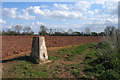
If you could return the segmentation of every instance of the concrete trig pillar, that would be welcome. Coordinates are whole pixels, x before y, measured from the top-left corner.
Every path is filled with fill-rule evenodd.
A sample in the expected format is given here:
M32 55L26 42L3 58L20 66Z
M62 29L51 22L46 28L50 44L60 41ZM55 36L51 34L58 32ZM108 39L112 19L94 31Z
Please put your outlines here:
M45 42L45 38L43 37L33 37L32 46L32 50L30 56L33 58L41 60L39 61L44 61L48 60L48 56L46 47Z

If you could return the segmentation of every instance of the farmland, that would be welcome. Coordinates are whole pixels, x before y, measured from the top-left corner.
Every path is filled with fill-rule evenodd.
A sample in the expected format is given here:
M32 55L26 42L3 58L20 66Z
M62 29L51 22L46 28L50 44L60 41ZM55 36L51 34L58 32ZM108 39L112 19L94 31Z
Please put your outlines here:
M32 46L32 40L34 36L2 36L2 58L6 58L10 56L12 56L16 54L19 54L21 52L30 51ZM88 43L99 42L101 41L101 37L89 36L45 36L46 41L46 45L48 49L50 48L59 47L63 47L73 45L78 45Z
M11 52L11 55L7 57L5 53L6 58L2 60L2 77L5 78L76 78L88 80L108 80L106 79L113 80L119 80L120 78L120 73L119 75L120 70L119 66L120 66L119 62L120 60L119 56L119 52L116 51L116 55L112 50L108 43L103 40L102 42L102 37L84 36L60 36L45 36L46 40L47 47L48 51L48 59L52 61L52 63L48 63L43 65L41 64L35 63L38 62L32 59L31 59L30 55L32 43L32 37L34 36L10 36L12 37L7 36L3 36L3 37L7 37L9 41L7 42L11 41L11 44L15 44L15 41L13 40L16 40L16 45L13 45L17 48L12 50L17 52L16 54ZM31 42L28 47L26 46L28 42L29 41ZM20 49L22 50L22 55L19 50L19 52L16 51ZM12 58L13 55L18 55L13 57ZM11 40L8 38L12 38ZM118 50L120 49L116 49L114 50ZM24 51L23 49L24 47Z
M1 64L0 68L0 77L3 80L22 80L27 79L31 80L36 79L36 80L43 79L58 79L63 80L61 79L90 80L120 80L120 26L119 22L120 16L120 2L117 0L104 0L100 1L92 0L94 1L88 0L80 0L73 2L72 0L68 1L67 0L55 2L50 0L49 2L39 1L35 0L34 2L29 0L28 2L20 1L16 2L7 0L2 2L1 7L1 15L0 22L1 26L0 33L0 51L1 55L0 60Z
M53 61L51 62L53 63L49 63L42 65L33 63L31 59L30 58L29 53L25 52L23 56L21 56L14 58L1 61L3 62L3 73L2 77L5 78L78 78L92 80L88 75L87 77L87 75L84 71L84 65L83 63L88 53L93 55L90 56L92 56L94 55L92 49L90 47L94 46L92 45L94 44L84 44L82 45L74 46L62 48L60 49L48 50L49 60ZM94 80L96 80L96 78L92 79ZM92 54L91 52L92 51Z

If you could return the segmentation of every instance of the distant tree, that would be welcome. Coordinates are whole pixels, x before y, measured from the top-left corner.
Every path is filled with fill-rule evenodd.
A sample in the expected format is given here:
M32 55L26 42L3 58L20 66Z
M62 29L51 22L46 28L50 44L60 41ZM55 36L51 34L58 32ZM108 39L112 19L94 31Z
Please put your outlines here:
M61 36L63 34L60 32L55 32L55 34L53 35L57 36Z
M91 35L94 36L98 36L97 32L91 32Z
M45 26L43 25L41 26L40 27L39 35L47 35L46 29L47 30Z
M59 33L60 32L64 34L65 31L63 29L59 29Z
M3 30L2 33L2 35L16 35L18 34L14 31L11 31L10 29L6 31Z
M113 26L112 25L110 35L114 35L116 32L116 28Z
M31 31L31 27L29 26L25 27L24 27L23 31L27 33L30 33Z
M48 29L48 34L51 35L53 34L53 29Z
M34 32L32 31L27 34L28 35L34 35Z
M115 34L115 30L116 30L114 26L107 26L104 30L106 35L110 35L110 36Z
M6 33L3 29L2 31L2 35L6 35Z
M67 32L63 32L65 33L62 35L66 36L71 35Z
M104 31L106 35L110 35L110 27L108 25L104 30Z
M90 33L90 29L89 28L85 28L84 33L85 34L89 35Z
M46 32L46 28L43 24L41 27L40 25L40 29L42 32Z
M74 35L79 36L82 34L79 32L74 32Z
M97 34L100 36L105 36L105 32L101 32Z
M81 33L82 37L84 34L83 30Z
M22 26L20 25L16 25L15 28L16 32L19 34L22 28Z
M34 35L34 32L32 31L30 26L26 26L28 27L24 27L23 31L25 31L21 34L24 35Z
M54 29L54 33L57 32L57 29Z
M68 34L72 35L73 34L73 30L71 29L69 29L68 32Z
M18 33L17 32L10 29L7 31L8 35L18 35Z
M53 29L50 29L50 34L53 34Z

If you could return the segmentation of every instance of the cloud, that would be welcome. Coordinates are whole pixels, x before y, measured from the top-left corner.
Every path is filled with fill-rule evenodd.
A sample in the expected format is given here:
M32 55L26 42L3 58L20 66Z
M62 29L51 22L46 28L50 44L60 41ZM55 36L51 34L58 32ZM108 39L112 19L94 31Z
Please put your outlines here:
M35 24L40 25L44 25L44 23L42 22L38 22Z
M105 3L107 4L103 5L104 13L109 13L113 15L118 15L118 3L114 3L108 2L110 3Z
M119 2L119 0L95 0L97 3L97 1L106 2Z
M96 13L93 11L89 11L88 9L88 14L93 15Z
M95 15L99 16L98 15L108 15L114 17L112 16L117 17L118 15L118 2L111 2L103 0L104 1L95 1L94 4L99 5L100 3L101 9L99 9L95 8L99 11L95 13L98 13ZM106 16L104 16L104 17L105 17Z
M10 29L11 29L15 28L12 26L7 27Z
M86 10L92 6L90 5L94 2L82 1L78 1L80 2L76 2L76 4L71 8L73 9L86 11Z
M117 12L118 7L117 2L116 2L112 0L114 2L112 2L105 0L101 0L103 1L97 0L99 1L93 0L95 1L81 1L73 3L69 4L71 3L66 4L68 3L52 3L53 6L51 8L49 5L45 6L47 5L34 6L28 7L20 11L16 8L4 8L3 10L4 14L3 15L13 19L23 19L28 20L35 19L35 15L37 18L35 21L37 22L32 23L31 24L31 25L35 31L38 30L38 29L42 24L50 28L62 28L66 29L67 28L71 28L77 30L77 29L79 30L85 27L87 27L91 28L95 30L96 28L96 31L103 30L105 26L110 25L110 26L113 25L116 27L117 23L118 23L117 18ZM49 20L50 19L52 23L54 21L52 20L62 20L66 22L64 23L68 23L68 25L64 24L58 25L60 23L56 23L59 21L55 21L57 22L53 24L55 25L51 24L44 23L40 22L39 21L42 21L42 19L47 20ZM38 20L38 23L36 20L39 19L41 20Z
M1 19L0 18L0 23L6 24L5 23L7 22L5 21Z
M64 10L68 10L69 9L66 4L53 4L55 8Z
M59 4L57 3L53 4L55 8L59 9L60 10L74 10L81 11L85 11L90 8L93 2L83 1L78 1L80 2L75 2L75 4L74 5L68 4Z
M81 13L82 12L76 11L77 12L73 11L65 11L57 10L51 11L47 9L40 9L40 6L36 6L32 7L32 6L26 9L29 13L33 14L37 14L42 17L49 18L63 19L79 19L83 17Z
M94 1L92 2L96 4L100 4L104 5L106 3L104 1L100 1L96 0L98 1Z
M36 14L41 14L41 15L45 13L40 9L40 6L36 6L32 7L33 6L30 7L26 9L29 13Z
M42 5L39 7L46 8L49 6L43 5Z
M118 22L118 18L103 18L99 19L95 18L90 18L90 22L92 22L89 24L105 24L107 23L112 24L117 24Z
M3 12L3 16L8 17L15 18L16 14L16 12L17 8L4 8L2 12Z
M4 8L2 12L3 16L6 17L14 19L23 19L27 20L31 19L35 19L35 16L30 16L27 11L23 9L23 14L22 15L18 12L16 11L19 9L15 8Z
M34 21L31 25L35 25Z
M56 4L58 3L54 4L55 9L56 8L62 10L74 10L81 11L85 11L90 8L93 3L94 2L84 1L78 1L80 2L75 2L75 4L74 5L64 4Z

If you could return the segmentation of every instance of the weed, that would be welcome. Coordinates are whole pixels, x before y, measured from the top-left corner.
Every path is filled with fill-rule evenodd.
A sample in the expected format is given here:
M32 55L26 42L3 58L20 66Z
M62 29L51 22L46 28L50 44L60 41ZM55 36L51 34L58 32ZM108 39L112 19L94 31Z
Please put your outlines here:
M58 56L52 57L53 56L48 56L48 59L52 61L52 63L56 62L54 61L58 59Z
M120 70L119 65L120 67L120 60L118 56L118 53L112 52L108 44L104 43L99 43L94 45L96 46L93 48L96 52L97 53L88 53L85 59L86 63L85 62L86 66L84 68L85 73L89 76L92 77L97 77L101 80L109 80L107 79L112 80L118 80L120 75L119 74ZM96 58L96 59L94 58L95 56Z
M75 77L79 77L80 75L80 71L75 69L73 70L71 70L71 74L75 76Z

